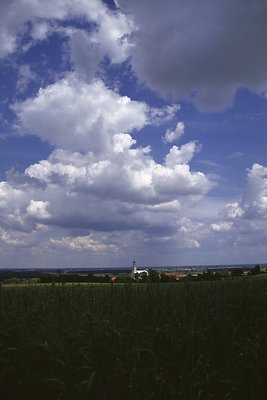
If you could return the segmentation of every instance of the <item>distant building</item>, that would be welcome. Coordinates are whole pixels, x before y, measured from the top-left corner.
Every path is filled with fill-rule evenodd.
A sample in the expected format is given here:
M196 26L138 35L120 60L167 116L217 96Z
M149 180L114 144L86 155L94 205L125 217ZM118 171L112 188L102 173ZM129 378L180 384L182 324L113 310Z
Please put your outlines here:
M145 270L138 269L136 264L135 260L133 260L131 274L134 279L138 273L138 275L141 275L143 273L147 274L148 276L148 271L144 269Z

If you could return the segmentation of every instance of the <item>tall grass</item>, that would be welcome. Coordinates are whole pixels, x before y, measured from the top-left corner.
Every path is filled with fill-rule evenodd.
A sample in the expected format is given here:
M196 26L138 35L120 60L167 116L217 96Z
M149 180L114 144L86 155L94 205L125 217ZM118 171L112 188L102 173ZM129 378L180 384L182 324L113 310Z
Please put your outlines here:
M218 400L222 399L265 400L267 387L267 280L237 280L229 282L133 285L50 286L36 287L1 288L0 295L1 306L0 325L0 395L2 399L68 399L145 400L149 399Z

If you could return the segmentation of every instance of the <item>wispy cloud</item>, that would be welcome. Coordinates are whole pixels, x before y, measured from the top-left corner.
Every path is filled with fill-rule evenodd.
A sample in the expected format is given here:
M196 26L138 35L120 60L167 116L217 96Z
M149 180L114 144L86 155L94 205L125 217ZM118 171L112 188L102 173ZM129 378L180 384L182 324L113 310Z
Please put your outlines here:
M238 159L244 156L244 153L240 152L241 151L238 151L234 152L230 154L225 157L227 159Z

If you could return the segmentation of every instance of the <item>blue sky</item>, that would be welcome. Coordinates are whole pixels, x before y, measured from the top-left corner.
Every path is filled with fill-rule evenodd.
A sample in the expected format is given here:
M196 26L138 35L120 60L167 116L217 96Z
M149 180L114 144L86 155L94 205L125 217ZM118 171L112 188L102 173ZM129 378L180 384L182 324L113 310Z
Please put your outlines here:
M139 265L198 265L267 262L267 162L266 158L267 88L267 4L263 1L219 1L206 0L200 4L195 0L137 1L65 0L42 1L14 0L0 3L0 267L50 267L129 266L134 257Z

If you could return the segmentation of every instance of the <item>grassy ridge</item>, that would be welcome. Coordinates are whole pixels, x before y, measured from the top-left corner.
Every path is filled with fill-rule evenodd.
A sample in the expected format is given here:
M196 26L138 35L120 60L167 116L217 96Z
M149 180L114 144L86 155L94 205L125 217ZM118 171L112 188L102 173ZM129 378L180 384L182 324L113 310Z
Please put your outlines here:
M218 400L223 399L264 400L267 388L267 280L236 280L228 282L210 282L176 284L64 286L1 288L0 343L0 396L4 399L97 399L118 400L122 399L143 400L149 399Z

